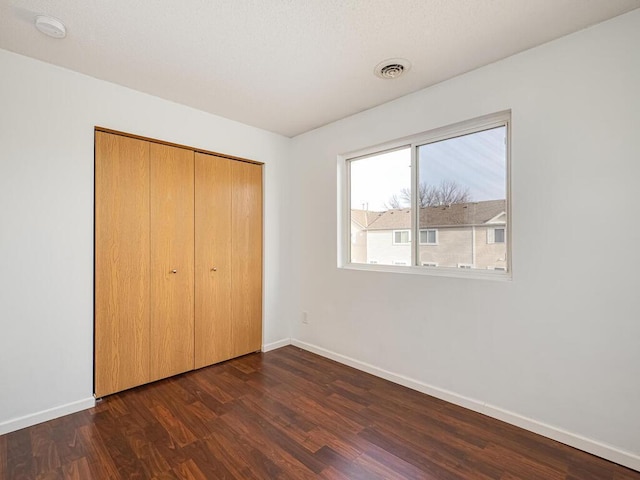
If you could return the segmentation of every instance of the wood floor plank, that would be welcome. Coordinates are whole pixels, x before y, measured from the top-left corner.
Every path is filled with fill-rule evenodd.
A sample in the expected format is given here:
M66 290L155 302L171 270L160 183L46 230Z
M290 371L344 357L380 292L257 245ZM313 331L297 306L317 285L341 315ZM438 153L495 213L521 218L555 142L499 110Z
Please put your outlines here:
M7 466L8 478L24 480L31 479L35 479L35 473L33 452L31 448L30 429L24 429L13 433L7 437L6 450L7 448Z
M434 476L440 480L458 480L462 478L473 478L479 480L490 480L492 479L476 471L468 472L461 469L467 469L462 457L457 461L448 455L444 455L440 452L429 449L424 452L404 441L398 436L394 435L390 436L388 431L381 431L377 428L368 428L359 434L363 438L376 445L380 448L387 451L419 468L426 473Z
M366 465L372 470L377 472L385 478L423 479L428 480L435 480L434 475L429 475L415 466L397 457L386 451L378 449L373 454L372 449L363 454L354 460L356 463Z
M261 417L260 410L255 409L256 404L250 403L244 403L245 409L238 409L232 414L225 415L223 419L237 434L243 436L252 447L264 453L282 470L291 474L297 479L309 479L314 478L314 467L317 474L324 466L317 463L312 452L307 450L299 441L299 437L295 434L291 435L293 429L284 429L278 424L273 423L274 418ZM260 424L261 428L256 428L256 421ZM269 424L263 423L265 418Z
M255 473L251 471L250 467L242 462L238 462L238 458L235 454L236 446L227 444L224 436L215 434L206 440L206 447L210 456L220 462L231 474L233 479L242 479L253 480L259 478Z
M43 477L49 472L58 469L61 465L57 450L56 444L52 438L52 429L50 424L46 423L42 423L30 429L32 455L34 463L34 470L37 477Z
M104 444L104 448L123 478L146 478L145 469L137 456L131 447L125 429L118 418L113 418L110 411L106 411L101 415L96 415L96 426L98 427L101 437L108 439Z
M316 478L315 474L298 459L295 449L290 449L274 439L269 430L265 429L261 426L257 429L254 420L241 415L224 415L223 420L236 434L245 438L250 446L254 449L263 452L271 461L275 463L287 478L291 477L300 480L311 480ZM290 445L296 445L294 441Z
M119 473L117 468L104 444L97 427L93 425L85 425L78 428L79 437L87 453L88 465L93 478L101 479L116 480L122 478Z
M192 459L190 459L185 462L181 463L174 471L177 475L180 480L207 480L207 478Z
M7 459L7 439L10 438L6 435L2 435L4 436L0 436L0 479L8 478L9 476L8 472Z
M367 465L359 464L344 457L330 447L325 446L317 451L315 457L324 464L329 465L336 470L340 472L350 479L357 480L381 480L385 479Z
M256 472L259 478L277 478L282 472L279 466L268 456L268 452L264 452L257 449L252 446L248 438L244 436L240 436L232 429L227 420L230 414L226 414L220 418L216 431L221 433L227 441L234 439L239 448L236 451L236 458L248 466L252 472Z
M133 415L129 414L117 418L118 426L127 442L148 476L152 477L163 474L171 469L165 458L159 451L155 444L148 436L144 428L138 423Z
M88 462L86 458L87 457L83 457L72 461L61 468L63 475L64 480L90 480L95 477L92 477Z
M80 459L85 458L86 463L86 452L79 437L78 428L85 423L85 417L78 414L69 415L59 418L47 423L51 425L51 440L55 443L58 455L61 465L65 465L70 464Z
M353 369L291 346L261 354L253 354L106 397L94 408L0 436L0 480L118 480L125 479L162 480L286 480L404 479L454 480L640 480L640 473L505 423Z
M192 469L190 465L197 467L197 472L199 472L207 478L224 479L234 479L236 478L226 466L219 458L212 454L205 441L200 440L185 448L184 455L188 460L179 465L174 471L179 477L181 471L184 471L186 465L188 471ZM191 475L197 475L195 470Z

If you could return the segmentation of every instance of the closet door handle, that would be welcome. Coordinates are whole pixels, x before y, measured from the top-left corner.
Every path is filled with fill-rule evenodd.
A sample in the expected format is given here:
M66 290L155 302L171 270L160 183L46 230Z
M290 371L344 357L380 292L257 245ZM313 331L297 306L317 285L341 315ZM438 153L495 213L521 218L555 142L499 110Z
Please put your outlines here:
M213 267L211 270L211 271L216 272L217 271L217 267Z
M175 274L177 273L177 270L174 269L170 271L170 273Z

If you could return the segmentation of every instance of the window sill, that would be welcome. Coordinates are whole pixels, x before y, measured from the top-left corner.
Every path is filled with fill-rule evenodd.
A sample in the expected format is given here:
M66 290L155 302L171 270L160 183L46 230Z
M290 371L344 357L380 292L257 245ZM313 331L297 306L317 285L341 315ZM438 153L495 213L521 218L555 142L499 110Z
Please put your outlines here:
M512 273L492 270L468 269L460 269L452 267L433 267L411 266L382 265L378 264L359 264L350 263L339 266L339 269L363 271L392 273L422 275L426 276L458 278L480 280L503 281L512 281Z

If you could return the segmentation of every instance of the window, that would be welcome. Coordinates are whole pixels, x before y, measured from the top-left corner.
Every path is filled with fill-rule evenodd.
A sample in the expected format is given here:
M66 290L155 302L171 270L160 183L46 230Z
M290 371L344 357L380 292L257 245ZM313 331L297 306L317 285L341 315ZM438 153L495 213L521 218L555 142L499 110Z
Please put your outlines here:
M487 244L504 244L506 237L506 231L504 227L498 228L491 228L487 229Z
M411 239L410 234L410 230L403 230L399 231L394 231L393 234L393 243L396 245L404 245L409 244Z
M420 230L420 244L427 245L437 245L437 229L428 229L426 230Z
M506 232L510 223L508 190L509 112L503 112L393 142L383 147L370 149L341 159L344 174L345 216L341 265L349 266L367 265L371 269L381 269L385 266L406 265L412 269L445 274L468 270L478 276L508 276L510 253ZM353 233L358 233L358 242L353 240Z

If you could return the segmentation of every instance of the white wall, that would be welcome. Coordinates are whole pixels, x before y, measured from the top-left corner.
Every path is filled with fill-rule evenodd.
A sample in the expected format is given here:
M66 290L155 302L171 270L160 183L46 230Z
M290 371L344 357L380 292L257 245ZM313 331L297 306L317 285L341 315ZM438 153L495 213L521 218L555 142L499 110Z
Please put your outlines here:
M286 166L291 139L273 134L4 51L0 50L0 285L0 434L54 416L92 405L93 334L93 130L95 125L265 162L265 278L264 341L266 345L291 337L283 294L287 277L280 266L288 247L288 223L282 216L284 199L281 186L288 183Z
M290 140L269 133L0 50L0 433L92 404L93 127L97 125L265 162L265 347L272 346L292 335L298 344L555 437L640 469L640 347L640 309L636 273L640 260L640 225L634 220L640 164L640 54L640 10ZM336 155L504 109L513 109L513 282L500 282L342 270L337 268ZM611 248L594 250L584 234L598 231ZM300 324L302 310L308 312L309 325Z
M294 178L298 178L292 215L297 216L297 311L308 311L309 325L301 325L299 312L293 324L294 343L511 421L640 469L640 303L638 273L640 262L640 224L637 220L640 168L640 10L626 15L308 133L293 139ZM505 109L512 109L513 282L504 282L356 271L337 268L337 155ZM595 254L594 242L610 244L606 255Z

